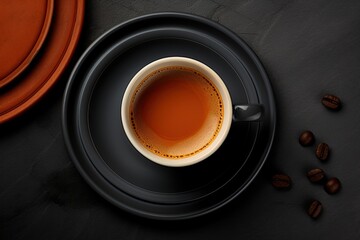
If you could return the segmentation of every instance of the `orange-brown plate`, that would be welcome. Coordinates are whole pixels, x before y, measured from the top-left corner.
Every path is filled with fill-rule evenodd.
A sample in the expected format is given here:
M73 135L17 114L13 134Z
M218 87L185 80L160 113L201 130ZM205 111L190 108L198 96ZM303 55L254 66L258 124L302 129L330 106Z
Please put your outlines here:
M3 123L17 116L22 113L37 102L55 83L68 64L73 54L79 38L83 22L85 0L62 0L60 1L55 1L54 10L54 14L51 25L45 44L41 50L36 62L29 71L19 76L15 84L10 84L4 88L0 88L0 123Z
M27 0L18 1L10 0L3 0L0 10L0 31L1 35L0 46L0 87L3 87L12 81L26 69L44 44L47 35L50 27L53 14L54 4L54 0L37 0L39 1Z

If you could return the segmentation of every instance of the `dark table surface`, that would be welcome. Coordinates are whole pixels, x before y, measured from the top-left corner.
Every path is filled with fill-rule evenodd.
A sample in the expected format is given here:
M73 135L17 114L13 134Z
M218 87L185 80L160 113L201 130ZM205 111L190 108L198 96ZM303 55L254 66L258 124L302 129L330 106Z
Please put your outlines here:
M222 0L138 0L134 1L100 0L86 1L86 13L82 35L73 60L54 88L34 107L18 118L0 127L0 239L308 239L360 239L360 129L359 125L360 119L360 0L327 0L305 1L281 0L242 0L238 1ZM246 41L259 57L267 71L274 89L278 111L277 133L271 153L263 169L248 189L228 205L213 213L197 219L178 222L161 222L139 218L118 209L103 199L88 186L77 171L67 153L61 129L61 110L63 93L71 70L82 53L94 40L111 27L134 17L160 11L177 11L191 13L209 18L229 28ZM320 185L311 184L306 177L307 170L313 167L319 167L325 170L329 177L338 177L342 183L342 190L336 195L328 195ZM315 134L318 142L327 142L331 148L331 155L328 162L322 164L314 155L314 146L305 148L298 145L298 135L304 129L311 129ZM271 175L283 171L292 177L293 185L289 191L277 191L270 183ZM325 93L332 93L339 96L344 103L340 112L332 112L321 106L320 99ZM323 202L324 210L319 219L313 220L306 213L307 204L314 198Z

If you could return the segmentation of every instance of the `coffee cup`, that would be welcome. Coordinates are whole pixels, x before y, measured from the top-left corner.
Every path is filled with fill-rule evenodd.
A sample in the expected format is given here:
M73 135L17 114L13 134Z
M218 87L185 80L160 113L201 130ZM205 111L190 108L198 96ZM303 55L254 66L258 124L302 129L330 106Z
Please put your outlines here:
M206 159L219 149L228 135L232 123L238 121L257 121L261 119L262 113L262 106L257 104L249 105L233 105L229 92L224 82L216 72L202 62L186 57L167 57L152 62L141 69L130 81L123 96L121 108L121 118L123 127L127 137L136 150L148 159L158 164L169 167L184 167L198 163Z

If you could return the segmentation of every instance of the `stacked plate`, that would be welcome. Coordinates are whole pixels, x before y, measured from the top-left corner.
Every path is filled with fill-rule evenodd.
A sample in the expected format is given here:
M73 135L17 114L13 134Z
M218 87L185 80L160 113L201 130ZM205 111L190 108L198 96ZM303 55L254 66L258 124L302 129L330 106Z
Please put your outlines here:
M224 27L208 19L183 13L168 13L164 12L142 16L123 23L106 32L87 49L76 65L70 78L65 94L63 109L63 127L65 140L70 154L78 170L93 189L110 202L122 209L143 217L166 220L174 220L192 218L212 212L229 202L245 190L260 170L270 150L275 132L276 112L273 94L268 77L254 52L235 34ZM243 122L232 125L229 135L219 150L202 162L191 166L178 168L161 166L148 160L133 147L126 136L121 121L121 101L126 88L133 76L146 65L158 59L171 56L188 57L202 62L216 71L227 86L233 102L239 104L260 104L264 107L263 118L260 122Z
M84 13L84 0L63 0L59 1L51 0L40 0L36 1L30 0L15 1L11 0L3 0L0 9L0 33L1 31L0 43L0 123L8 121L19 115L39 100L55 83L69 62L77 44L82 26Z

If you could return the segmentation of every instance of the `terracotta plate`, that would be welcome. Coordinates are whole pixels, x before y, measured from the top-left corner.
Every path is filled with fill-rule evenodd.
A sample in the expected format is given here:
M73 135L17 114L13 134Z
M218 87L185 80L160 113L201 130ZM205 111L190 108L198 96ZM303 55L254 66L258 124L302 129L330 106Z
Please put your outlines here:
M53 0L40 0L36 1L30 0L15 1L11 0L4 0L0 9L0 30L2 37L0 47L0 62L1 66L0 71L0 87L2 87L9 83L13 80L26 69L39 51L43 44L48 33L53 14L54 2Z
M19 76L16 80L16 84L10 84L6 87L0 88L0 123L7 121L19 115L39 100L55 83L69 62L74 51L79 38L83 22L84 10L84 0L63 0L54 2L54 15L51 24L51 28L46 38L46 43L37 56L37 60L29 71Z

